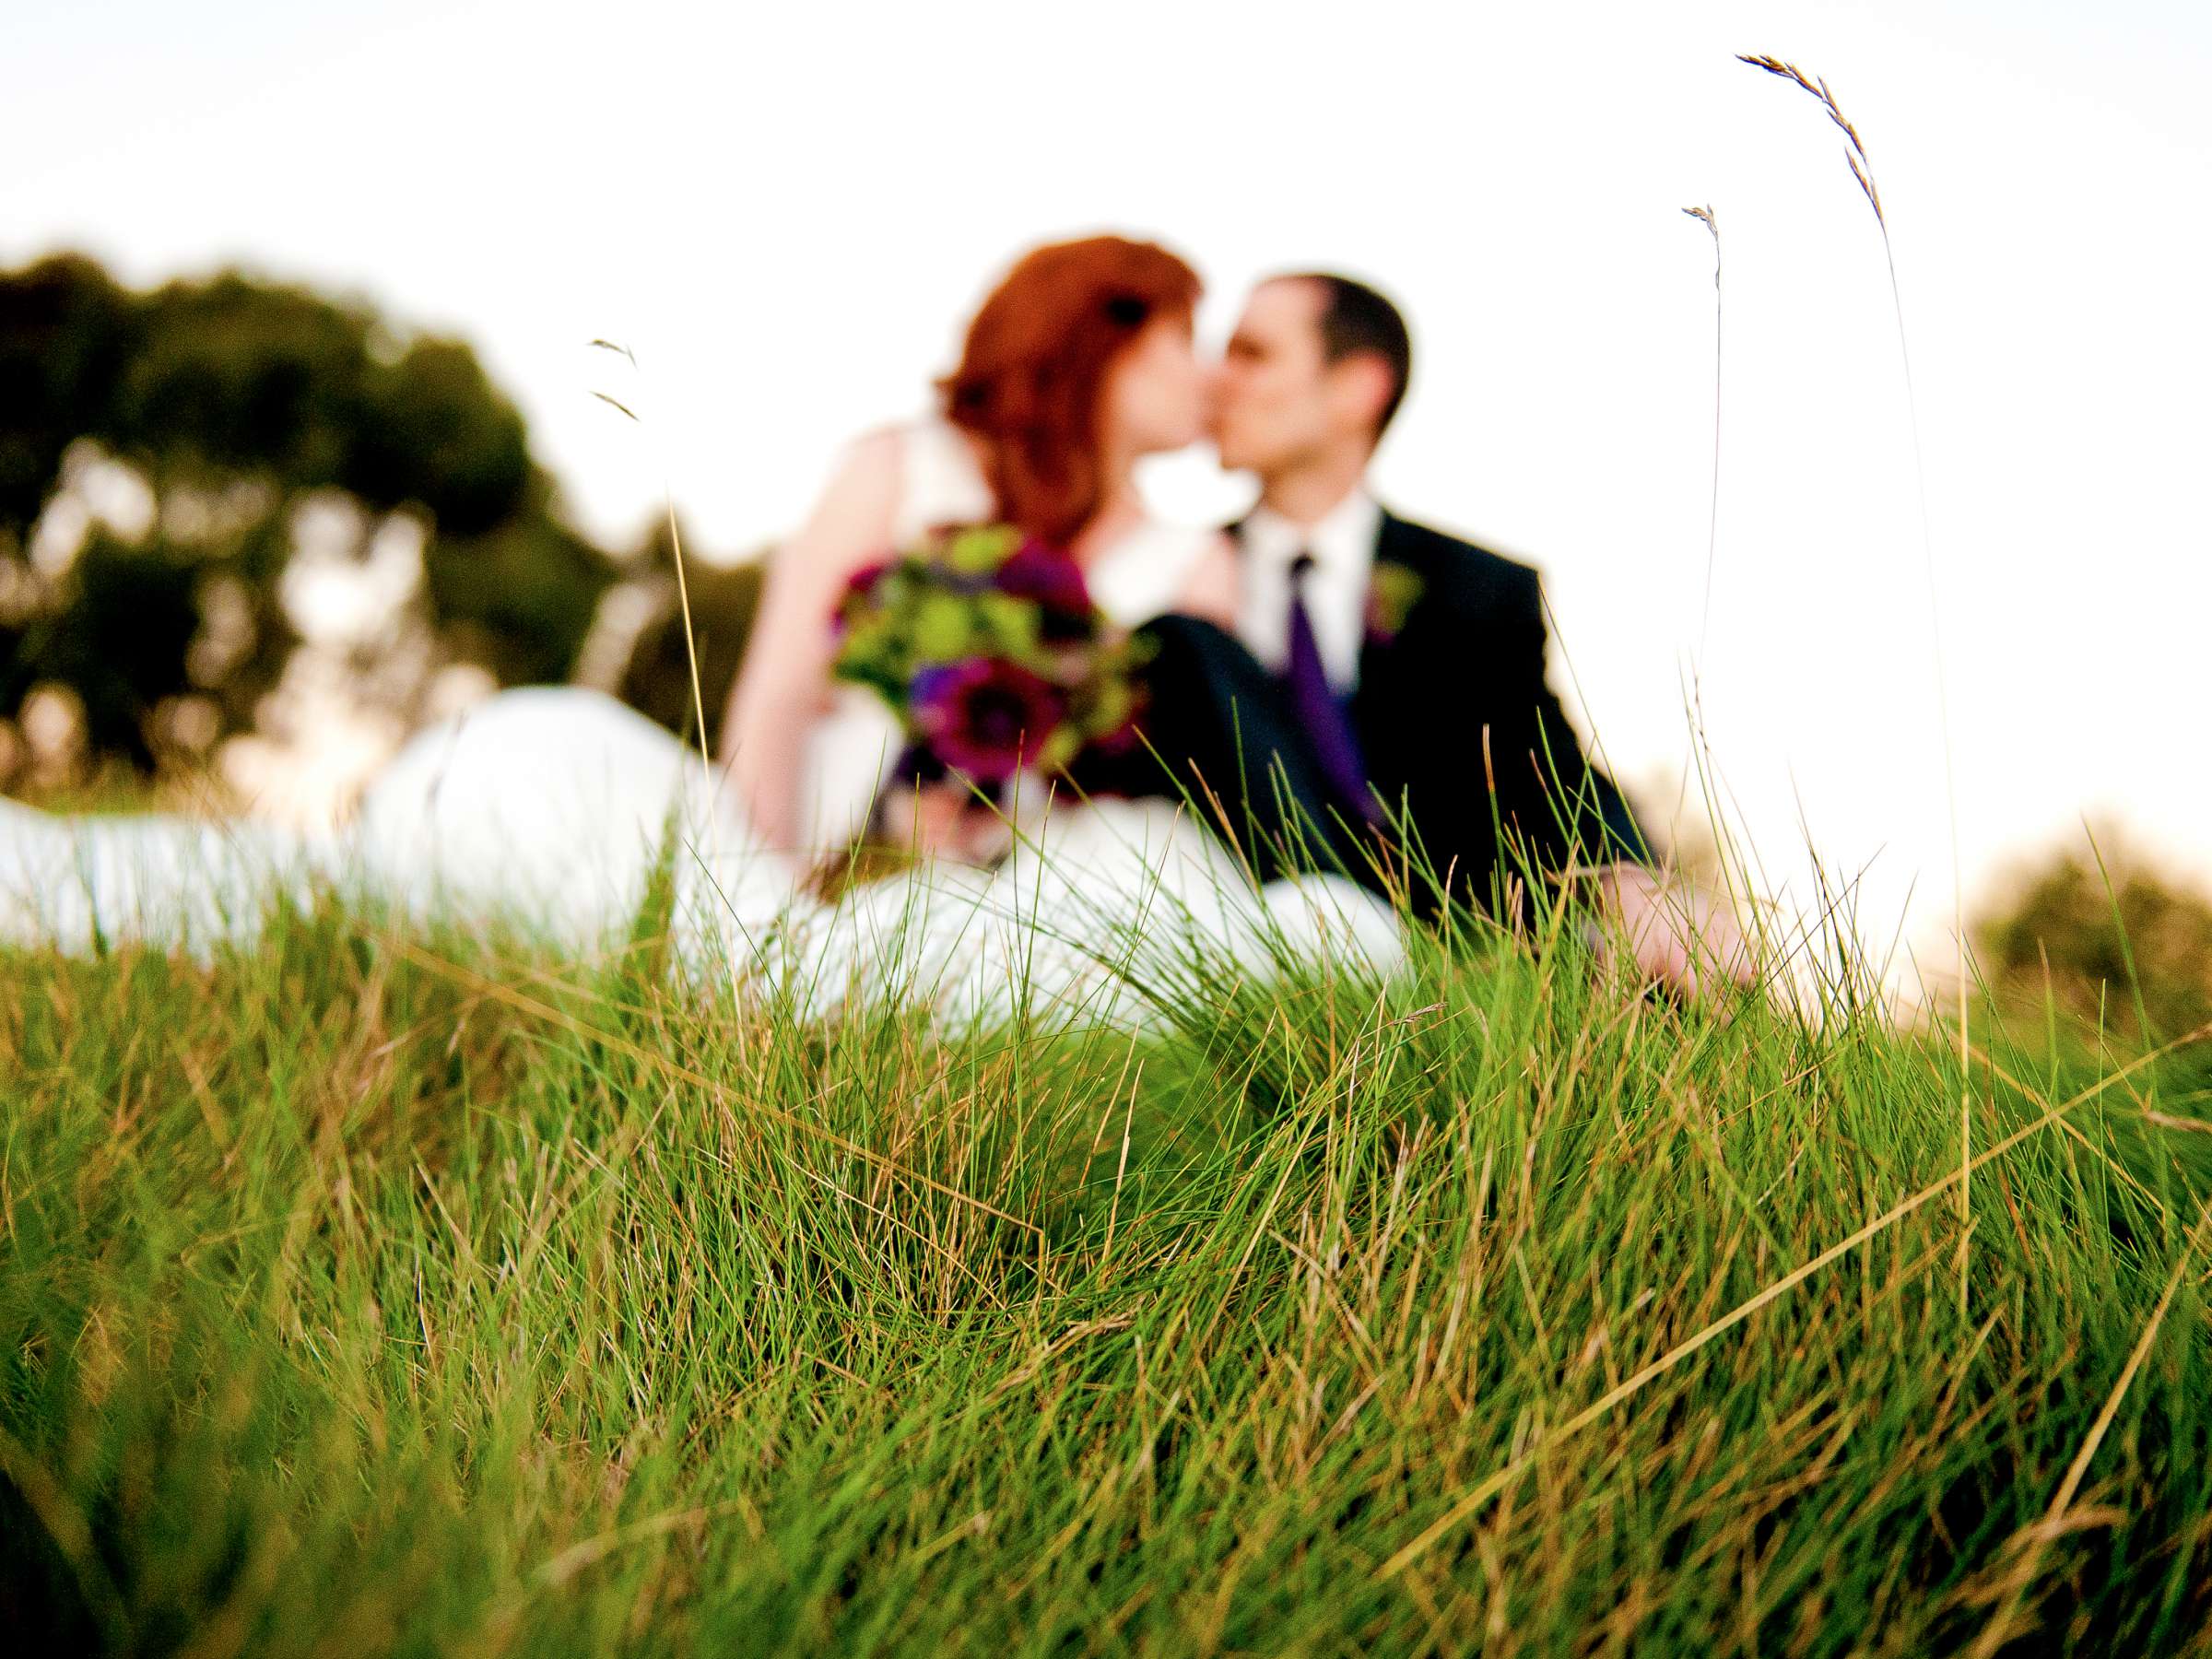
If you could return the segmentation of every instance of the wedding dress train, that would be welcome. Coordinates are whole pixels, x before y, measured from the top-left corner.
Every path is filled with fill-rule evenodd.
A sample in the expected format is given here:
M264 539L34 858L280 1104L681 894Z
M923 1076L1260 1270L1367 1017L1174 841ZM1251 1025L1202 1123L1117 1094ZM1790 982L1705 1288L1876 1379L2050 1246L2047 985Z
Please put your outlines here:
M348 827L327 838L168 817L56 817L0 801L0 943L86 955L135 943L208 959L225 947L249 947L279 905L303 906L328 889L358 912L507 929L571 953L618 947L641 914L655 868L667 872L672 960L699 983L731 982L814 1021L898 1005L923 1005L948 1030L1035 1016L1129 1026L1154 1023L1180 989L1224 979L1271 979L1296 964L1387 974L1403 953L1396 918L1376 898L1338 877L1304 877L1255 888L1222 845L1166 801L1058 803L1018 824L1015 850L993 870L939 862L853 886L833 903L802 891L791 864L757 842L721 781L665 730L595 691L556 688L510 691L416 736L375 781Z

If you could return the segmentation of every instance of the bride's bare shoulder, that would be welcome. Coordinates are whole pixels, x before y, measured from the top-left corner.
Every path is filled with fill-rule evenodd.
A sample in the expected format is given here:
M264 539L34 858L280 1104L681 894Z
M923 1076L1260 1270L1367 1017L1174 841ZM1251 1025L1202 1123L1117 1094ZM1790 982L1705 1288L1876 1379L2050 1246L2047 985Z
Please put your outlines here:
M888 426L870 430L847 442L837 457L808 522L782 547L779 564L805 563L822 575L880 555L887 544L901 487L906 435L903 428Z
M873 491L895 491L903 467L911 435L908 425L888 424L865 431L848 442L838 459L832 486Z

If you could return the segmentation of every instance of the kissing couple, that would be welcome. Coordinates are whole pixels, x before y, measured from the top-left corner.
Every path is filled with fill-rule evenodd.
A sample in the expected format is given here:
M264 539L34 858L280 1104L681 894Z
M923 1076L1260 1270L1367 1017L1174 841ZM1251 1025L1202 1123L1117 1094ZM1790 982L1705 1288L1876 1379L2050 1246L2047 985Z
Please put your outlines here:
M1253 290L1218 363L1202 363L1193 339L1200 278L1182 258L1151 243L1105 235L1040 247L1018 261L975 313L935 418L871 433L853 445L808 524L773 557L751 644L724 723L724 759L757 833L807 858L830 857L870 829L941 856L985 861L1006 844L1017 817L861 686L838 683L836 619L857 574L948 525L1001 523L1070 559L1104 622L1144 641L1139 740L1113 759L1068 768L1084 798L1053 811L1113 815L1129 800L1182 800L1265 882L1328 869L1430 913L1451 900L1521 910L1534 880L1585 879L1649 976L1690 990L1715 975L1746 980L1748 953L1726 912L1691 890L1661 883L1650 846L1615 782L1590 760L1547 680L1547 628L1536 571L1385 510L1367 484L1371 462L1405 398L1414 365L1409 329L1395 305L1367 284L1324 271L1281 275ZM1228 529L1192 529L1154 519L1135 483L1139 460L1211 440L1222 467L1257 479L1257 503Z
M1620 792L1590 760L1546 681L1547 629L1535 571L1384 510L1365 477L1413 371L1406 324L1383 296L1342 276L1300 273L1254 290L1218 364L1194 350L1194 271L1159 245L1105 235L1038 248L1019 260L973 316L935 417L854 441L806 525L772 556L717 766L617 700L576 686L510 689L415 735L370 783L351 821L324 835L155 815L58 817L0 800L0 937L94 954L124 938L197 954L244 940L325 884L412 914L510 922L573 947L604 945L633 929L675 831L672 960L734 969L808 1018L921 997L946 1021L999 1020L1050 1001L1090 1018L1140 1017L1135 953L1167 971L1230 960L1260 980L1320 956L1384 974L1405 957L1405 920L1469 904L1519 922L1539 888L1586 883L1601 953L1625 946L1645 976L1691 991L1748 976L1748 953L1727 912L1661 876ZM1257 504L1228 530L1177 527L1149 514L1134 481L1138 461L1212 439L1223 467L1258 479ZM850 855L868 840L901 841L927 855L864 881ZM842 857L848 877L832 897L813 876Z

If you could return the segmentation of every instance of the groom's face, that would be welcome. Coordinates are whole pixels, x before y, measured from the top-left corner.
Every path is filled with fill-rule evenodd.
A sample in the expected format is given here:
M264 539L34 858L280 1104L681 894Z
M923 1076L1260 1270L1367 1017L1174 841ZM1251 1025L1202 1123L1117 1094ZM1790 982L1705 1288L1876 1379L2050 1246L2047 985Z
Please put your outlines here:
M1296 278L1266 282L1253 291L1225 350L1216 385L1214 433L1224 469L1256 472L1264 477L1298 464L1361 431L1359 405L1347 401L1337 368L1327 362L1321 324L1325 297L1320 286Z

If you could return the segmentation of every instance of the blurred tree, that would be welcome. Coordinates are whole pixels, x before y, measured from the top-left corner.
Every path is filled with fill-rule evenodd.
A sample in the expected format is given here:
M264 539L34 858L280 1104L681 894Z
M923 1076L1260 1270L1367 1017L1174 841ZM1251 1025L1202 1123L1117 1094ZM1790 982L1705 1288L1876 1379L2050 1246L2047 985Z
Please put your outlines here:
M443 626L458 657L482 665L502 684L539 683L567 679L611 577L610 560L597 547L543 510L516 513L477 534L435 537L425 551L426 590L431 615Z
M2060 1010L2134 1042L2173 1041L2212 1019L2212 900L2120 850L2116 839L2099 836L2105 868L2064 850L2026 874L2009 902L1985 915L1977 929L1983 967L2001 999L2022 1010L2042 1008L2046 983Z
M635 559L650 585L648 615L633 641L616 689L622 700L688 738L698 724L671 540L664 522L649 532ZM685 566L709 747L718 749L724 713L747 642L760 596L764 559L758 556L735 564L703 564L687 534Z
M140 316L135 303L91 261L65 254L0 277L0 536L10 536L18 552L54 486L62 459L75 437L105 425L124 365L132 356Z
M94 755L112 755L150 769L155 757L148 714L164 698L182 694L182 665L200 627L193 564L161 545L135 546L95 529L54 592L56 603L0 638L6 655L0 663L0 708L14 712L41 683L65 685L76 692L83 711L85 745Z
M615 570L613 561L559 518L553 484L530 458L524 421L462 342L399 337L365 307L230 272L141 294L120 288L91 260L62 254L0 277L0 718L11 716L37 686L65 685L81 700L91 750L151 765L167 703L196 696L216 710L218 735L249 728L300 640L286 586L300 558L302 508L335 491L359 511L324 521L354 526L337 559L365 559L382 525L400 514L420 528L422 576L409 601L429 639L414 688L450 662L477 662L503 683L566 678ZM141 524L118 523L95 499L122 478L151 495Z

